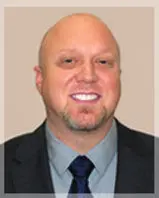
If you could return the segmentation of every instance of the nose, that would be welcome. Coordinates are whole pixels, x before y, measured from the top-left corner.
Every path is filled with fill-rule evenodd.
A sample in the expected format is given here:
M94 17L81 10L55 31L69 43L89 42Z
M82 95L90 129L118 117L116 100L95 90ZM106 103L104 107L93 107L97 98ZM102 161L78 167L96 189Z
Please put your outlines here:
M84 82L89 83L93 83L97 81L98 79L95 69L96 68L92 65L94 64L88 63L86 63L82 65L81 66L78 71L76 75L76 78L77 82L83 81Z

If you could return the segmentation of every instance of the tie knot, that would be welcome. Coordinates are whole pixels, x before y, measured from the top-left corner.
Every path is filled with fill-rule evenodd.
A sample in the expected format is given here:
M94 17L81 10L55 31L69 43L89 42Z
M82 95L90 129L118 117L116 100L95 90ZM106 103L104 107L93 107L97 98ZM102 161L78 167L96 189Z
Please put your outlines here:
M79 156L70 164L69 169L70 171L74 177L85 177L87 180L94 167L94 164L85 156Z

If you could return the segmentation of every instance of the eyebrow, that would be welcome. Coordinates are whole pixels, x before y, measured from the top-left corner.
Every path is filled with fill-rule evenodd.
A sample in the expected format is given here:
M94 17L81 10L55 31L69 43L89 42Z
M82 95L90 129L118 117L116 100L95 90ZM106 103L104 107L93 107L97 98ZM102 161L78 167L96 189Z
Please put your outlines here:
M58 53L71 52L77 53L81 53L81 52L74 48L68 48L66 49L62 49L58 51ZM113 55L114 53L112 51L114 49L110 48L106 48L104 49L98 53L97 54L97 55L104 54L109 53L107 54ZM115 55L116 54L118 53L115 53Z
M69 52L67 51L72 52L79 52L77 50L73 48L74 49L67 48L69 49L62 49L58 51L58 53Z

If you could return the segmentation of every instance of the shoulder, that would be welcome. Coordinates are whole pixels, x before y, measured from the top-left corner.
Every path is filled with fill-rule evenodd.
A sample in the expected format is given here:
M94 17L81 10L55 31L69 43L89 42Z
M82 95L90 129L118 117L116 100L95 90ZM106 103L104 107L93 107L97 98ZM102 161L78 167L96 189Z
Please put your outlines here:
M43 136L44 128L44 123L41 125L35 130L31 132L28 132L24 134L13 138L7 141L2 145L0 146L4 146L4 150L5 158L6 160L10 158L15 157L16 154L19 149L23 150L24 151L31 150L29 149L37 147L37 143L38 144L42 141L44 134Z
M155 140L158 141L158 138L154 136L144 132L135 130L127 126L122 124L117 120L116 119L118 132L119 141L121 144L125 144L126 145L140 155L147 155L152 156L153 153L154 155L154 150Z
M26 134L20 135L16 137L10 139L4 143L4 145L5 153L10 154L14 154L18 148L22 143L23 142L24 142L28 141L28 143L31 138L32 140L33 132L27 132Z

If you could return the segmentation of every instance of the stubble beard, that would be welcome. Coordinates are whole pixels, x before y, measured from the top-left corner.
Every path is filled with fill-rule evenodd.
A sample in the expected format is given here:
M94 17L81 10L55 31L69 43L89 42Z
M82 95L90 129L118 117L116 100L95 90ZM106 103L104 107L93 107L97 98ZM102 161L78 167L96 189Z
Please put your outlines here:
M60 112L60 116L63 120L66 126L71 130L77 132L89 132L94 131L98 129L104 125L108 120L111 117L107 115L109 114L108 113L106 109L106 108L103 107L98 117L92 122L91 121L83 124L77 119L72 116L67 109L67 107L66 106L63 112ZM83 106L83 110L81 107L81 111L83 112L84 115L84 111L87 114L89 114L90 108L84 107ZM82 116L81 114L80 116Z

